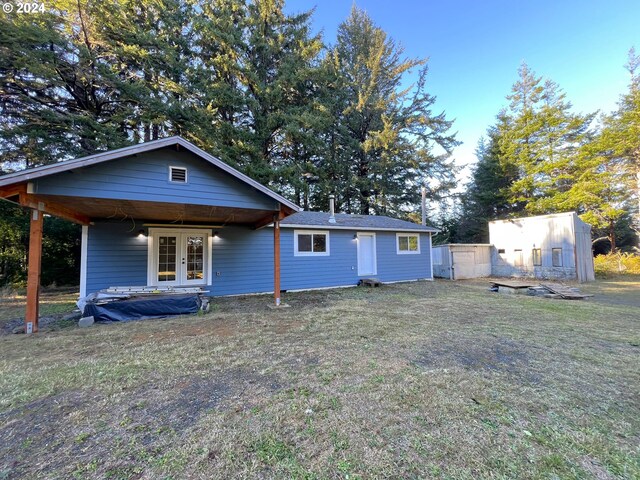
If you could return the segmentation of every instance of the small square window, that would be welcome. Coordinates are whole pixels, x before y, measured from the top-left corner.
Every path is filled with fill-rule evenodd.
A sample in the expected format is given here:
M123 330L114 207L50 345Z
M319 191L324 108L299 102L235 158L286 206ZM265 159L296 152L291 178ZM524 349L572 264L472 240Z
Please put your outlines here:
M541 266L542 264L541 248L534 248L532 251L532 255L533 265L536 266Z
M419 236L418 234L397 234L397 254L420 254Z
M552 248L552 263L553 267L561 267L563 266L562 255L562 248Z
M182 167L177 167L171 166L169 169L169 181L176 183L187 183L187 169Z
M498 249L498 254L505 254L505 249Z

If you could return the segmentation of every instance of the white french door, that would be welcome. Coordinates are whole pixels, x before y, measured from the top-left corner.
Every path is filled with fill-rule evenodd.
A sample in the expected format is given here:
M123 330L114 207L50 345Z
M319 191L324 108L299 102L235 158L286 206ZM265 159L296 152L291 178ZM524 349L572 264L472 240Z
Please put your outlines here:
M160 230L150 229L149 236L149 257L148 284L161 286L166 285L182 286L195 285L206 285L209 278L210 252L210 230Z

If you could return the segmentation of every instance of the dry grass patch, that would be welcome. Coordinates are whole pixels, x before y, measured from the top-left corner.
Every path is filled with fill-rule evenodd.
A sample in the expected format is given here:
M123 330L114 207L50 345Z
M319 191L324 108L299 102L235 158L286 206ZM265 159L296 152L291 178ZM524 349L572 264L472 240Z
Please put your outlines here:
M640 406L637 392L640 381L640 308L598 301L572 302L487 293L486 282L423 282L382 287L287 294L288 309L270 310L267 297L220 298L210 315L99 326L83 330L72 328L33 337L11 336L0 338L0 446L0 478L357 478L394 477L493 478L632 478L640 476ZM615 288L605 283L588 288Z

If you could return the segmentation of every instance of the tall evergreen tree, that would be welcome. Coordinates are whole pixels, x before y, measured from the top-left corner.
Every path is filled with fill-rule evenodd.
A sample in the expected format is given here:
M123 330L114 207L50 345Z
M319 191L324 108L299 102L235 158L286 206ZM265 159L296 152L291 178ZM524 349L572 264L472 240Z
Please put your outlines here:
M403 58L403 49L380 28L376 26L365 12L354 6L348 19L339 26L337 43L329 56L339 79L338 87L345 94L339 98L343 101L340 118L344 128L339 134L343 142L337 162L349 166L349 179L344 184L344 190L339 192L339 201L347 211L358 211L363 214L378 213L405 214L404 210L419 203L420 185L428 185L434 199L450 190L454 183L454 168L450 160L450 152L457 143L450 129L452 124L443 113L435 115L431 110L436 99L426 92L426 60ZM411 88L405 89L401 86L409 71L420 68L417 83Z
M601 129L594 139L582 147L575 166L575 182L566 196L565 205L581 212L583 219L599 230L603 231L610 242L611 250L616 251L618 244L619 223L624 223L631 212L635 212L635 225L636 233L640 232L640 63L640 59L631 48L627 67L631 78L628 92L621 97L617 110L611 114L603 116ZM631 205L635 201L635 208Z
M3 167L23 168L49 163L71 156L76 156L107 148L121 146L127 143L126 135L121 132L119 122L123 110L128 108L114 84L101 75L108 48L98 38L96 31L97 19L92 16L91 7L84 2L60 0L50 12L31 15L21 15L14 12L0 17L0 141L4 154Z
M512 202L525 202L526 211L534 214L556 212L562 210L562 201L567 191L571 188L573 163L579 148L589 140L589 127L595 115L572 114L570 104L556 83L549 80L544 81L523 64L519 70L519 78L512 88L512 93L506 98L510 101L500 135L500 144L501 154L506 162L514 164L518 169L518 177L510 187Z

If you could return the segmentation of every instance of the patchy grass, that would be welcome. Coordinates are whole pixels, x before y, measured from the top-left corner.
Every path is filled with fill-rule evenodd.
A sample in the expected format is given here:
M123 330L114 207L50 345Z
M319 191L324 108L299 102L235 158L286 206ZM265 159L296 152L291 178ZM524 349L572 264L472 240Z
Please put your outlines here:
M618 305L627 305L640 307L640 275L625 274L623 275L613 275L607 278L588 284L581 284L580 287L584 292L594 294L596 302L608 303Z
M487 293L487 281L425 282L355 289L289 294L285 297L291 308L271 311L268 297L221 298L210 315L61 330L32 336L16 335L0 337L0 478L374 478L378 477L495 478L640 478L640 308L626 303L637 287L628 283L602 282L586 287L597 296L583 303Z
M52 328L58 328L62 325L50 325L66 314L70 313L75 307L75 303L78 298L77 288L47 288L41 293L40 300L40 317L44 317L46 320L42 322L45 330ZM15 290L5 287L0 290L0 334L5 333L10 333L11 328L22 323L19 319L24 319L25 311L26 293L22 290Z

